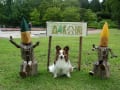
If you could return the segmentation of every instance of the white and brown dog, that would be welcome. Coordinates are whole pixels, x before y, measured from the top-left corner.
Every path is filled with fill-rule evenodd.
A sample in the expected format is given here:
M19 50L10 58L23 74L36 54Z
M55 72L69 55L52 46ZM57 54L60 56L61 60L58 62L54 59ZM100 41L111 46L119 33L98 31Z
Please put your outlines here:
M68 57L69 47L67 46L62 49L61 48L61 47L57 45L56 48L56 55L55 60L53 65L49 66L49 70L52 74L53 73L55 79L57 76L66 75L68 75L66 76L70 78L72 76L70 74L73 70L73 68Z

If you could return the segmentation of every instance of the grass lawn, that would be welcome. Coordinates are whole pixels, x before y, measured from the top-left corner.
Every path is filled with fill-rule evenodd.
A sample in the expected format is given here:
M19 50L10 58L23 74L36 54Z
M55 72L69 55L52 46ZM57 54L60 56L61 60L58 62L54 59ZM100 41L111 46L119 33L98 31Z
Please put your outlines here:
M92 43L93 44L99 45L99 38L100 34L89 35L83 38L82 58L82 62L81 71L75 71L70 75L73 77L69 78L65 77L60 77L56 79L55 80L51 74L47 72L47 66L46 68L47 62L48 42L48 37L45 37L35 38L32 40L34 44L36 41L40 41L40 46L39 46L34 49L36 60L37 58L38 63L38 67L39 73L37 76L29 77L22 79L19 75L20 64L22 63L20 51L20 49L18 49L10 43L8 39L6 39L0 38L0 90L120 90L120 39L120 30L113 29L115 30L110 30L109 46L118 57L119 58L112 58L114 59L109 58L110 68L111 74L109 79L105 79L103 80L99 78L89 76L88 73L93 67L93 61L94 63L97 59L97 53L92 51L91 52L92 47ZM74 66L77 66L78 53L79 39L80 38L74 37L53 37L52 39L51 58L51 64L52 64L55 57L55 46L58 45L62 46L63 48L65 45L69 45L70 49L70 57L69 57L71 61ZM18 43L20 43L20 39L16 39L14 40ZM90 55L87 54L90 53Z

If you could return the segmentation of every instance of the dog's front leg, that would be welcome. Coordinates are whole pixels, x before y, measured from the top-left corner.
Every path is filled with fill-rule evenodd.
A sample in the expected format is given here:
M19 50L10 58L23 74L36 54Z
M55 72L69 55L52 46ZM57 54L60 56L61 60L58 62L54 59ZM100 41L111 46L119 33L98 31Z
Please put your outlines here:
M54 78L57 78L57 74L55 72L54 74Z
M56 77L57 79L57 72L56 68L55 67L53 74L55 79Z
M68 78L71 78L70 72L68 72L67 75Z

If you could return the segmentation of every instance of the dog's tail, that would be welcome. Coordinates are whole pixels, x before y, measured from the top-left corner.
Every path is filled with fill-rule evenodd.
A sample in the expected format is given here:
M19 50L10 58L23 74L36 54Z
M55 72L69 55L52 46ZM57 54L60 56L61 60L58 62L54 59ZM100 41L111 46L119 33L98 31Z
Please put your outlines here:
M54 71L54 65L55 64L49 66L49 72L53 73Z

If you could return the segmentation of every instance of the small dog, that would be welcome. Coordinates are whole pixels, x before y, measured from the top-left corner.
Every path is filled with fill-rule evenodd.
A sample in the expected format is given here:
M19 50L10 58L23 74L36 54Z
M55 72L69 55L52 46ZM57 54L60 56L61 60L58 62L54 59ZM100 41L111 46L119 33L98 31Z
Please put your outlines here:
M53 73L55 79L57 76L66 75L68 75L66 76L70 78L72 76L70 74L73 70L73 68L68 57L69 52L68 54L69 48L68 46L67 46L62 49L61 48L61 47L57 45L56 48L56 55L55 60L53 65L49 66L49 70L52 74Z

